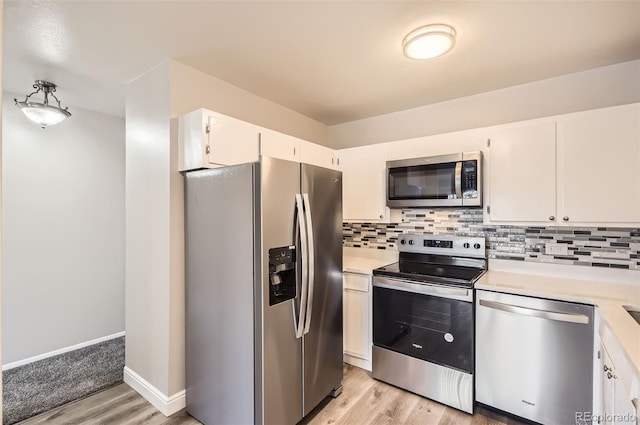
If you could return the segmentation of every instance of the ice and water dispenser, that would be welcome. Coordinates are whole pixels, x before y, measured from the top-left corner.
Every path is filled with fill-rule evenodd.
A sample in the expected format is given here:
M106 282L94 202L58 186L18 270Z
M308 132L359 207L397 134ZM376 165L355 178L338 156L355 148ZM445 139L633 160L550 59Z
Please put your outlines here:
M295 298L296 294L296 253L295 246L282 247L272 248L268 250L269 258L269 305L272 306L291 299Z

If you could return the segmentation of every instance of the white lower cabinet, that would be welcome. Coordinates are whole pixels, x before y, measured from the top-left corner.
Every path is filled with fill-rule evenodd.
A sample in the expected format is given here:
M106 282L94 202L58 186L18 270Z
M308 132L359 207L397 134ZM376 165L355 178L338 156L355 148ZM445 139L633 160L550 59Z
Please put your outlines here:
M343 305L344 339L343 343L344 351L344 361L355 366L371 371L372 324L372 307L371 276L365 274L344 272L343 277L344 281L343 292Z
M593 423L607 425L638 424L636 407L633 402L637 403L637 397L634 399L623 383L621 373L626 373L625 369L616 367L604 345L600 345L600 404L601 412Z

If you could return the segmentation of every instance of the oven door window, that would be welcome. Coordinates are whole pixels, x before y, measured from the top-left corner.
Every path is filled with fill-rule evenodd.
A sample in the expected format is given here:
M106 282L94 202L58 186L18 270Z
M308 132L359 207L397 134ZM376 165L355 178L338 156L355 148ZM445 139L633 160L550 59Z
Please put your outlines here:
M470 373L473 371L473 320L472 303L444 298L378 287L373 287L373 339L374 345L385 348L417 358Z
M388 180L389 200L428 199L456 199L455 174L456 162L404 167L398 167L389 169Z

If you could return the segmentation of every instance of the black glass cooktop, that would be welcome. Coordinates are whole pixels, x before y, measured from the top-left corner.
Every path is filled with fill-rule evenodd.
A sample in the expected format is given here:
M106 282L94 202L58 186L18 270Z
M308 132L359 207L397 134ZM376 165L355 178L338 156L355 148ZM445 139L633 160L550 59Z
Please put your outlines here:
M406 261L401 261L374 270L372 274L376 275L407 279L419 282L428 283L435 283L456 286L461 286L471 288L476 280L483 274L485 270L471 267L447 265Z

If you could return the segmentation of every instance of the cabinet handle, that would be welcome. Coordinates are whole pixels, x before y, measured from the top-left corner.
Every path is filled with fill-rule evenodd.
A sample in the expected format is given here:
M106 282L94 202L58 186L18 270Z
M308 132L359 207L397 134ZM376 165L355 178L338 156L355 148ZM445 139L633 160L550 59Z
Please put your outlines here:
M569 221L569 217L568 216L564 216L563 219L563 221Z
M379 217L381 218L379 219L383 219L384 217L385 216L381 214Z
M606 372L611 370L613 369L609 368L606 364L603 366L603 370Z
M549 220L552 221L556 220L555 219L555 216L551 215L553 216L549 216Z

